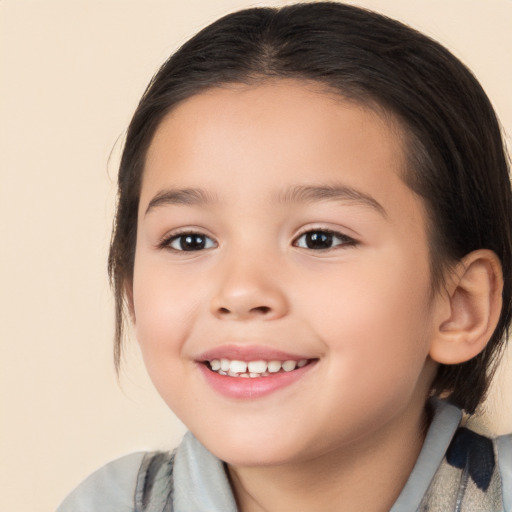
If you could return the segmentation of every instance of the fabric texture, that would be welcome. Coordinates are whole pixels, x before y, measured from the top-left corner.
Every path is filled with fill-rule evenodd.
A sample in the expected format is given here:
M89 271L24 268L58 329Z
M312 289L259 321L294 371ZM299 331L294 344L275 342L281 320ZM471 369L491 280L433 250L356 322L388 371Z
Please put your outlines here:
M512 435L491 439L461 425L462 414L459 409L441 401L433 401L434 415L419 457L405 486L390 512L512 512ZM88 478L62 504L56 512L238 512L224 463L208 451L191 433L187 433L178 448L172 452L138 453L118 460L105 466Z
M104 466L91 475L70 494L58 508L56 512L134 512L134 491L136 487L138 473L145 453L135 453L116 460Z

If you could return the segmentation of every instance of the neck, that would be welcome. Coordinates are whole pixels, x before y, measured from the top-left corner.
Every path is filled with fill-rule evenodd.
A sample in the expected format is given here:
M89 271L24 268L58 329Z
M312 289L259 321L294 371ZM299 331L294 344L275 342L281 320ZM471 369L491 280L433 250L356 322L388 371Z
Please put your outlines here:
M354 512L388 512L399 495L413 468L424 441L427 419L426 411L422 411L398 425L388 425L370 440L362 440L312 459L275 466L253 467L229 467L229 473L240 512L298 512L315 510L338 512L345 509Z

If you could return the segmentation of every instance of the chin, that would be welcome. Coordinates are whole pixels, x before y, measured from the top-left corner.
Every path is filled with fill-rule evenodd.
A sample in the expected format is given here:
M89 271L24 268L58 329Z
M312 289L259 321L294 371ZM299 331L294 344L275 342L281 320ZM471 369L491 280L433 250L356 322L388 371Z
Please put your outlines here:
M256 436L248 439L238 435L234 436L230 436L225 434L221 436L216 436L209 434L203 437L196 436L203 445L211 452L220 459L230 465L243 467L274 466L285 464L296 458L301 449L296 443L287 442L283 443L282 435L273 435L271 439L262 439L262 436Z
M231 448L225 451L217 451L216 456L229 465L235 467L269 467L278 466L292 462L293 458L297 456L297 454L284 454L259 450L249 450L242 452L234 452Z

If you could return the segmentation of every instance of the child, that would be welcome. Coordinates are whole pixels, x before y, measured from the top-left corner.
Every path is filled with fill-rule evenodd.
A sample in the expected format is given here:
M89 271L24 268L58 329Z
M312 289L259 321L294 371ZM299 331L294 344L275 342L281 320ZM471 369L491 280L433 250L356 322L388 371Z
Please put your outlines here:
M126 511L319 511L496 511L512 511L512 437L489 439L461 424L462 410L471 415L483 400L504 343L511 312L511 195L507 161L496 116L484 92L470 72L443 47L400 23L359 8L320 1L275 9L250 9L224 17L195 36L163 65L143 96L130 125L120 167L118 207L109 263L117 303L116 362L120 360L124 308L128 310L149 374L165 401L191 431L173 453L134 454L109 464L88 478L59 508L59 512Z

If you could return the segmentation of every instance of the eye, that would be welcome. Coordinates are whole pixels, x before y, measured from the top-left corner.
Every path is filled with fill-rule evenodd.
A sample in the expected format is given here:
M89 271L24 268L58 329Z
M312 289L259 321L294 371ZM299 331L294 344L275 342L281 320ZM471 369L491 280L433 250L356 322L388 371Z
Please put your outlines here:
M171 237L164 241L162 245L176 251L199 251L216 247L217 245L215 241L209 237L201 233L194 233L182 233Z
M338 246L352 246L356 244L356 241L349 237L338 232L322 229L317 229L305 232L295 239L294 244L296 247L314 250L328 250Z

